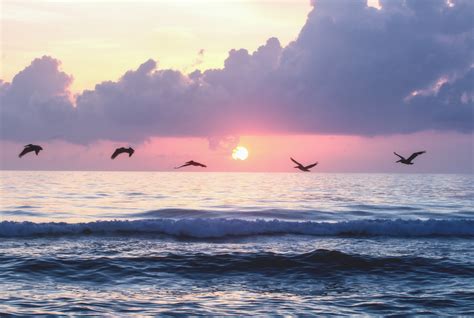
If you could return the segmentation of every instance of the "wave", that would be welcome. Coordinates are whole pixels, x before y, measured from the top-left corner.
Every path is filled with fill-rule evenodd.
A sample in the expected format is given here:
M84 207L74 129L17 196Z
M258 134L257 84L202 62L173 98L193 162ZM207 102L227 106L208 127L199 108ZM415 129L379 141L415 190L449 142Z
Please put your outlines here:
M264 209L259 209L255 207L250 207L243 209L232 209L232 206L213 206L217 209L196 209L166 208L141 212L136 212L124 214L100 214L101 217L109 219L167 219L165 218L180 219L190 218L197 219L201 218L206 219L214 218L255 220L257 219L272 220L276 219L287 221L309 221L330 222L351 220L362 217L365 219L393 219L397 218L416 219L446 219L450 220L457 219L469 219L474 215L474 211L461 210L447 214L446 213L432 212L406 206L393 206L383 205L379 206L365 205L351 205L349 210L343 211L328 211L312 209L310 210L280 209L276 208Z
M286 275L295 272L326 276L331 273L343 271L349 271L353 274L359 271L366 273L388 272L393 274L400 273L404 275L410 272L414 272L418 275L422 272L432 272L471 277L474 273L474 266L470 264L458 263L441 258L431 258L412 256L372 256L346 253L332 250L318 249L307 253L297 254L280 254L271 252L207 254L202 253L188 254L169 254L157 256L84 258L78 257L71 258L51 257L21 257L5 255L0 255L0 262L11 272L29 273L39 275L46 273L63 277L72 276L76 279L77 275L88 276L87 279L102 279L107 280L109 276L116 278L118 273L123 278L130 276L134 277L162 272L188 274L194 272L214 274L229 272L238 272L274 274L282 273Z
M169 208L165 208L163 209L146 211L142 212L126 214L125 217L130 218L146 218L151 219L174 218L184 219L185 218L212 218L235 219L247 219L251 220L260 219L266 219L293 220L295 221L316 219L325 221L334 219L339 215L333 212L316 210L299 210L277 209L264 209L256 210L252 209L238 210L212 210ZM224 209L228 209L230 206L220 206Z
M200 238L222 238L236 236L271 235L284 235L288 234L318 236L376 236L399 237L448 236L474 236L474 219L468 219L440 220L436 219L420 220L404 220L400 219L390 220L385 219L359 220L336 222L319 222L309 221L299 222L279 220L268 220L260 219L254 220L194 218L196 219L156 219L99 221L84 223L73 223L55 222L43 223L4 221L0 222L0 237L32 237L43 236L124 234L131 235L154 234L162 234L181 237Z
M386 211L416 211L421 209L417 207L405 206L385 205L377 205L359 204L356 204L352 205L348 205L347 207L351 208L367 210Z
M2 211L1 210L0 215L13 216L42 216L42 214L37 212L28 211L18 210L14 210L10 211Z

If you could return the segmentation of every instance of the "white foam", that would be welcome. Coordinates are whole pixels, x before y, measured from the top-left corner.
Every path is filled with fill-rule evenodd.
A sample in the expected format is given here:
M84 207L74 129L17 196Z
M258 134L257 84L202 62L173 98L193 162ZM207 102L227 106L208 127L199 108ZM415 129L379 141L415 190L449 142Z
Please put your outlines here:
M134 234L162 234L200 238L219 238L229 236L240 236L278 234L293 234L323 236L339 236L343 235L354 236L360 235L400 237L433 236L474 236L474 220L470 219L460 220L437 220L433 219L425 220L403 220L399 219L393 220L357 220L331 223L307 221L303 222L296 222L277 220L207 219L200 218L196 219L164 219L99 221L86 223L42 223L6 221L0 222L0 237L30 237L56 235L113 234L121 233Z

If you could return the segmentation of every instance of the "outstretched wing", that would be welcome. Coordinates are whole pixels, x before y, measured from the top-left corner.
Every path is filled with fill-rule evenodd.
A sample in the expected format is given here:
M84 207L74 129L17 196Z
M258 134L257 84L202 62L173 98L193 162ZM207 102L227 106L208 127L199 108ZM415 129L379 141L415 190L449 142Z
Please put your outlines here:
M406 160L411 161L417 157L418 156L425 153L427 151L419 151L421 152L416 152L411 155L411 156Z
M395 152L393 153L401 159L404 160L405 158Z
M117 148L114 152L111 157L111 159L115 159L118 155L122 153L121 149L119 148Z
M197 165L201 167L206 168L207 166L201 163L197 163Z
M135 152L134 149L131 148L129 152L129 157L131 157L134 153Z
M294 159L290 157L291 161L292 161L299 166L304 167L301 163L298 162Z
M191 164L190 162L186 162L186 163L180 166L174 168L174 169L178 169L188 166L192 165Z
M310 169L314 167L319 163L317 161L316 163L303 167L306 169Z
M19 155L18 157L20 158L29 152L33 150L31 148L27 148L25 145L25 147Z

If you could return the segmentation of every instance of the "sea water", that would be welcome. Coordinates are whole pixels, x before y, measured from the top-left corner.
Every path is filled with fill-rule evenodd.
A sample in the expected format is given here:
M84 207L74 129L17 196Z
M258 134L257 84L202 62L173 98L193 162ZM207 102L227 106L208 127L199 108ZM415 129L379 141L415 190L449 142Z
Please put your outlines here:
M2 171L0 182L0 314L143 315L163 314L224 315L355 315L423 314L434 315L474 315L474 175L409 174L240 173L144 172L34 172Z

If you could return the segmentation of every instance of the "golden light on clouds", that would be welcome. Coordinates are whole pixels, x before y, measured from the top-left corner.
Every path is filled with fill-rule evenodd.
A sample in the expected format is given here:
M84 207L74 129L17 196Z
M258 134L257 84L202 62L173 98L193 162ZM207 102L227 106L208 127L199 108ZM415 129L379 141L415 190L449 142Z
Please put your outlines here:
M223 67L230 50L244 48L252 52L265 43L268 38L276 36L284 46L297 37L311 8L309 0L234 0L230 1L212 0L121 0L89 0L85 1L71 0L0 0L2 36L0 78L8 82L35 58L48 55L62 61L62 69L75 77L71 89L76 94L86 89L94 89L95 85L103 81L119 79L126 71L135 69L141 64L151 58L159 61L159 69L171 68L188 73L198 69L203 70ZM202 49L205 54L199 55Z

